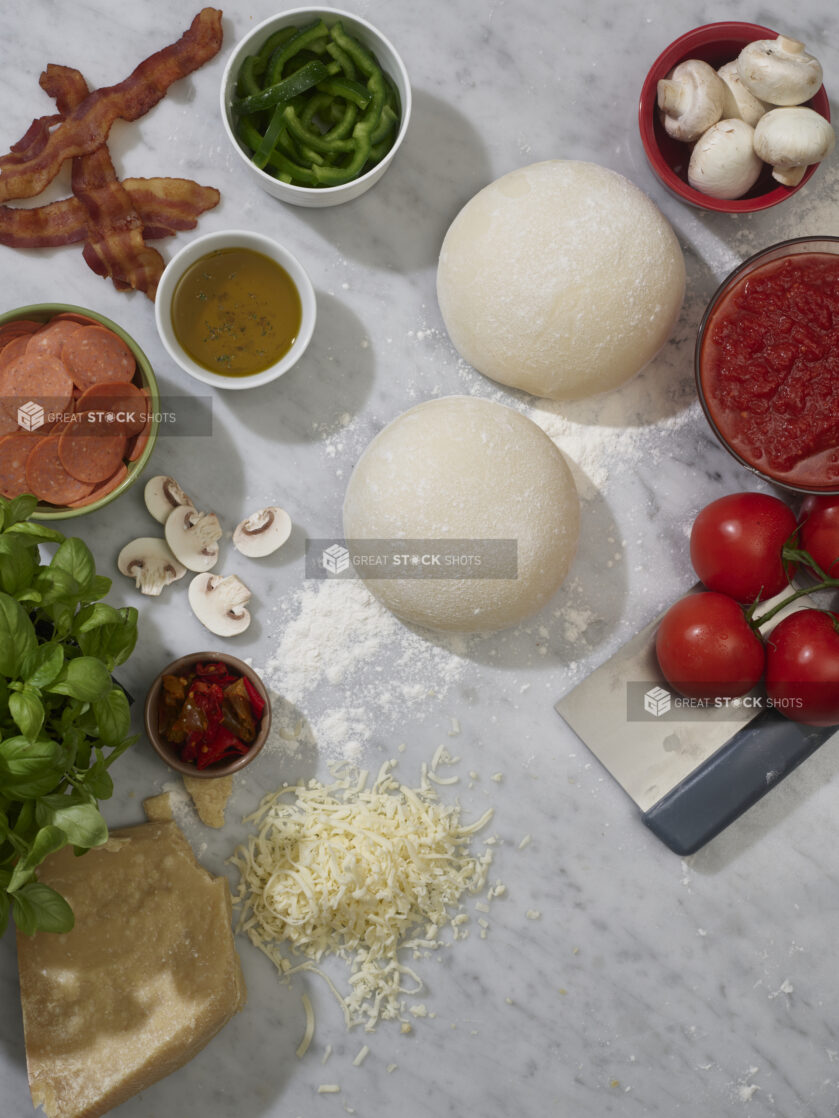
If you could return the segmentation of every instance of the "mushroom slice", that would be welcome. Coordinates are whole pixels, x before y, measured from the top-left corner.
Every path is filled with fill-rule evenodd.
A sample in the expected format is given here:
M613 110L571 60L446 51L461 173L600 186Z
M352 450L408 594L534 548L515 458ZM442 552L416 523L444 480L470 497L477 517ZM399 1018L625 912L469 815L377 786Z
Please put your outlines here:
M144 501L149 512L159 523L165 523L174 508L182 506L193 506L192 500L172 477L159 475L150 479L147 483L144 490Z
M133 540L122 548L117 559L117 567L122 574L135 579L135 584L141 593L152 596L159 596L164 587L181 578L186 574L186 567L181 564L172 553L165 540L153 537L144 537Z
M234 531L232 539L234 545L240 553L249 557L264 557L274 552L288 540L292 529L291 519L285 511L277 506L269 506L252 514L241 522Z
M250 624L250 614L246 607L251 597L251 592L236 575L223 577L206 572L197 575L191 581L188 592L189 603L197 619L211 632L221 637L232 637L244 632Z
M222 535L222 530L217 516L213 513L198 512L192 505L184 505L173 510L166 521L165 528L166 541L177 559L188 569L195 572L202 572L210 570L218 560L219 550L218 542Z

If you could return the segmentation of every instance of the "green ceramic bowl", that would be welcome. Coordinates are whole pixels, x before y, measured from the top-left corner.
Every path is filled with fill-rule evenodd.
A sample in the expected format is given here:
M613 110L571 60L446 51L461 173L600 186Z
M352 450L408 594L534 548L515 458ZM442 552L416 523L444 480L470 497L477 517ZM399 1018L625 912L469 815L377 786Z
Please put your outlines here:
M112 320L90 309L70 304L54 303L39 303L16 308L0 315L0 327L8 323L22 319L44 322L59 314L76 314L84 316L110 329L123 340L133 353L137 363L136 383L148 392L152 419L148 439L141 453L135 461L127 462L128 472L124 479L112 490L93 502L77 508L40 503L33 515L38 520L57 520L73 518L98 510L115 500L130 488L142 473L152 453L157 438L159 421L160 401L158 385L149 360L134 339Z

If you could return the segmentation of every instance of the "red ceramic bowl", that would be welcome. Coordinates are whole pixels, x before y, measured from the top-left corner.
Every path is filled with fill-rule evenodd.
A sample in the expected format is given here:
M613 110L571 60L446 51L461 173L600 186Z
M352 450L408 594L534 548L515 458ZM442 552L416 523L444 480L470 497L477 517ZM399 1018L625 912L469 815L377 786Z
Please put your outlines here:
M680 37L664 50L651 67L643 84L639 107L639 124L642 142L649 163L665 187L682 200L702 209L727 213L749 213L769 208L787 199L804 185L814 174L817 164L810 166L799 184L794 187L783 187L773 179L768 164L748 194L736 200L716 199L693 189L687 182L687 169L693 144L675 140L666 133L660 121L657 105L657 82L668 75L677 64L689 58L698 58L716 68L736 58L746 44L758 39L776 38L779 32L759 25L742 22L719 22L698 27ZM807 105L830 121L830 112L827 94L823 85Z

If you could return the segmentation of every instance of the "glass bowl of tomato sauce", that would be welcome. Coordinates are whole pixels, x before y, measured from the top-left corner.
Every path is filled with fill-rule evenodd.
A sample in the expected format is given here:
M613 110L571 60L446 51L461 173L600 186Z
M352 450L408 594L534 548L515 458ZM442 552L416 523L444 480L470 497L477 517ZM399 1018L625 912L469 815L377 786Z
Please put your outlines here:
M712 297L700 324L695 351L695 373L699 398L708 422L720 442L743 466L763 479L799 493L839 494L839 237L798 237L772 245L746 260L729 275Z

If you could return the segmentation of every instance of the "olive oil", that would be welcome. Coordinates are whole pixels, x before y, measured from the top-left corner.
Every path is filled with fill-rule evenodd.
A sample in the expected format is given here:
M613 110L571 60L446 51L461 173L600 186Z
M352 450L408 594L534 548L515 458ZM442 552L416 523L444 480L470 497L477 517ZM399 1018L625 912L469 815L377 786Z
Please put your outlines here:
M172 325L178 341L189 356L202 367L218 374L234 377L253 375L273 366L289 351L299 332L302 314L300 295L289 274L267 255L247 248L229 248L213 251L196 261L186 270L176 286L172 302Z

